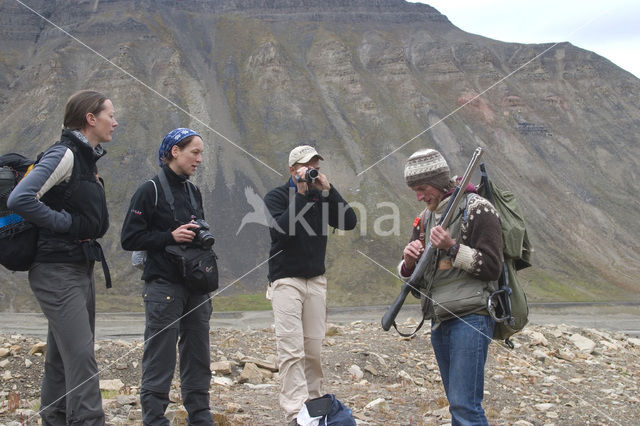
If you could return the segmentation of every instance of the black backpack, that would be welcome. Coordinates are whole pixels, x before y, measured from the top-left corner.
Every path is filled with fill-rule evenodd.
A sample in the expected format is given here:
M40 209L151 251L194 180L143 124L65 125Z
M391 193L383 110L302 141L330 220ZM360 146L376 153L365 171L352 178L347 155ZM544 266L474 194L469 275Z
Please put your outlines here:
M0 264L12 271L28 271L34 261L37 249L38 229L36 225L25 220L7 207L7 200L15 187L33 168L45 153L41 152L34 161L16 153L11 153L0 156ZM77 183L77 171L74 163L74 169L64 195L64 200L70 197ZM77 156L77 149L72 145L60 141L53 145L61 144L70 149ZM107 278L107 286L110 287L110 278ZM103 260L103 268L107 268L105 263ZM106 277L109 271L104 271Z
M36 226L26 221L7 207L7 200L12 191L21 179L30 172L37 161L31 160L19 154L11 153L0 156L0 264L12 271L25 271L29 269L35 257L37 246L38 230Z

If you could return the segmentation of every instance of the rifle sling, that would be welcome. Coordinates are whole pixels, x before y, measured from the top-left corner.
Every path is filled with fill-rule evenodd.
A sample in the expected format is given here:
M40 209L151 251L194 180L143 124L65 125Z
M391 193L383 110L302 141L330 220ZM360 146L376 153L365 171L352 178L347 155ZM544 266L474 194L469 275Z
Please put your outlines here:
M419 239L421 243L423 248L426 246L425 228L424 224L426 220L426 216L428 209L425 208L421 216L419 224ZM404 333L399 330L394 319L392 325L398 334L403 337L412 338L420 330L424 323L426 318L424 311L423 312L422 320L414 331L410 333Z
M395 320L392 324L392 325L397 332L397 333L403 337L406 337L411 338L420 330L423 325L425 321L425 314L423 311L423 316L421 321L417 327L413 332L409 333L404 333L399 330L397 326Z

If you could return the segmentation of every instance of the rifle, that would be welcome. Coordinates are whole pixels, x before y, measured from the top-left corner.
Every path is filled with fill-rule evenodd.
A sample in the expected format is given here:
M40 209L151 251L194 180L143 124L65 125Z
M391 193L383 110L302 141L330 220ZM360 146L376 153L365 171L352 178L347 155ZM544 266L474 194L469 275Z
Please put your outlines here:
M392 325L400 335L407 336L412 336L418 331L424 321L424 317L417 329L412 334L404 334L399 331L396 326L395 319L401 309L406 298L413 288L418 290L420 283L423 279L428 266L434 262L434 257L437 251L429 241L415 268L408 281L403 283L400 293L392 304L388 309L382 318L381 324L384 331L388 331ZM482 148L478 147L475 151L469 164L462 178L456 187L440 219L437 224L446 229L455 211L455 207L464 196L466 187L470 180L471 176L479 161L483 153Z

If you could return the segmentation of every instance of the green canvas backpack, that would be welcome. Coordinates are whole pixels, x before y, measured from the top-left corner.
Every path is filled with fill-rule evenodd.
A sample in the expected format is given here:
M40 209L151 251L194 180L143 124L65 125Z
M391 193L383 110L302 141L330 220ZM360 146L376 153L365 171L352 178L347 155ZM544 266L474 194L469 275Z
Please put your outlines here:
M514 333L521 331L528 322L529 309L524 289L518 279L517 271L531 266L531 258L533 249L529 240L525 222L516 198L512 192L499 187L489 180L484 164L480 164L481 182L477 192L491 202L498 212L500 217L502 229L504 262L503 271L498 282L498 289L491 296L488 301L488 309L495 322L493 339L498 340L504 340L507 345L513 348L513 344L509 339Z

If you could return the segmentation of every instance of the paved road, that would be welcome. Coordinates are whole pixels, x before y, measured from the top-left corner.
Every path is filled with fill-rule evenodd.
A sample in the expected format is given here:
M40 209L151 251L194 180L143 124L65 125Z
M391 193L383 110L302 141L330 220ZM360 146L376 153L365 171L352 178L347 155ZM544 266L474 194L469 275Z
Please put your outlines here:
M583 327L621 331L634 336L640 336L640 302L629 303L593 303L579 304L569 303L531 304L530 322L536 324L565 324ZM110 313L97 315L96 322L97 339L142 339L144 326L144 313ZM30 313L11 313L1 312L0 317L0 332L45 338L47 327L46 320L42 314ZM240 329L263 328L270 327L273 322L272 311L247 311L243 312L214 312L211 323L212 327L220 327ZM357 320L378 324L386 309L384 306L367 307L329 308L329 322L340 325L350 323ZM398 324L411 317L417 320L421 317L418 305L406 305L398 317Z

